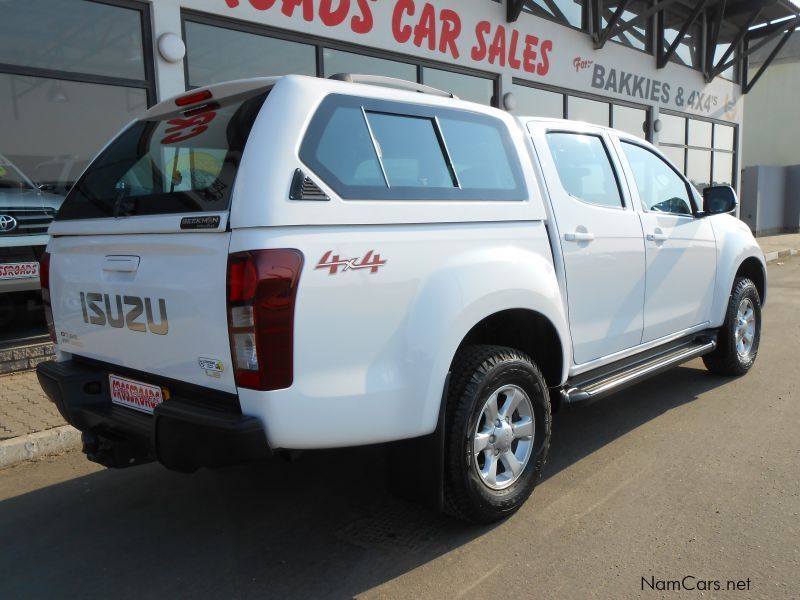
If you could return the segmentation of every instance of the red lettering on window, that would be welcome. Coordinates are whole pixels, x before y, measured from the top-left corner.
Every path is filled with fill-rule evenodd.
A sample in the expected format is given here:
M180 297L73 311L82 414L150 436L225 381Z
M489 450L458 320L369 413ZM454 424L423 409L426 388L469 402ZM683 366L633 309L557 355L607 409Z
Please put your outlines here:
M178 118L172 119L167 122L171 126L164 131L168 135L161 140L161 144L169 144L187 140L201 134L208 129L208 124L215 118L216 114L213 110L188 118Z

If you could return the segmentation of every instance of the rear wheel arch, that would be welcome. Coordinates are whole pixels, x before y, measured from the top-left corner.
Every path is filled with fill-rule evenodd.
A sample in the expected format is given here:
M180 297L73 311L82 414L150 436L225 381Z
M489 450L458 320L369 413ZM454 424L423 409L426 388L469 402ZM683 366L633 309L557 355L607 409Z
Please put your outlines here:
M555 387L562 383L565 356L563 343L555 326L549 318L534 310L517 308L499 311L487 316L473 326L460 342L455 355L465 346L479 344L502 346L514 348L528 355L540 369L548 386Z

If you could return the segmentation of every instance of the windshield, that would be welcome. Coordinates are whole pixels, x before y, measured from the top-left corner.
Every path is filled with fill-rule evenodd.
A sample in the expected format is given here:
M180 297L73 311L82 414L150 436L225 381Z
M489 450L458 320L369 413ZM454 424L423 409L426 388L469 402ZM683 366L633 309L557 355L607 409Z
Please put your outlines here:
M244 147L254 121L267 95L263 93L246 99L236 98L211 103L158 119L136 121L102 152L70 192L56 218L62 220L165 214L224 211L229 208L231 191Z
M0 154L0 190L30 190L34 189L32 183L9 161Z

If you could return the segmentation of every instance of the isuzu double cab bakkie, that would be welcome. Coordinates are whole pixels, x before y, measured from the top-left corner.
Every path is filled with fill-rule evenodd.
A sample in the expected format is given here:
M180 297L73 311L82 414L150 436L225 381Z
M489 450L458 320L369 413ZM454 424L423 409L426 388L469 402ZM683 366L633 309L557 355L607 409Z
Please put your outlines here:
M68 422L82 431L88 458L116 468L158 459L168 468L185 471L263 458L274 452L387 443L389 481L410 480L400 491L414 489L458 517L483 523L515 512L531 493L546 463L554 409L584 405L650 375L700 356L712 373L742 375L756 359L767 284L764 258L749 229L732 215L737 199L730 187L707 187L702 195L649 143L621 132L577 122L517 117L412 83L343 75L329 80L297 76L236 81L199 89L155 105L108 144L71 189L53 224L41 274L58 358L38 366L39 381Z

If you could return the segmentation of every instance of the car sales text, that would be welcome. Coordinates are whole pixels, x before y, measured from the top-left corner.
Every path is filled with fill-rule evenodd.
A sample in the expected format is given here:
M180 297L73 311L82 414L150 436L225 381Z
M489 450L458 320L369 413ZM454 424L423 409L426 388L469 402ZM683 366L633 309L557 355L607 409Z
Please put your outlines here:
M462 18L457 10L438 8L431 3L414 0L396 0L391 13L391 30L393 39L401 45L409 44L457 59L465 52L474 61L512 69L532 75L543 76L549 72L553 41L512 27L484 20L478 22L469 36L465 33ZM372 6L373 0L224 0L232 10L246 3L260 11L276 10L289 19L299 15L307 22L319 21L327 27L348 27L354 33L363 35L372 32L376 21Z

